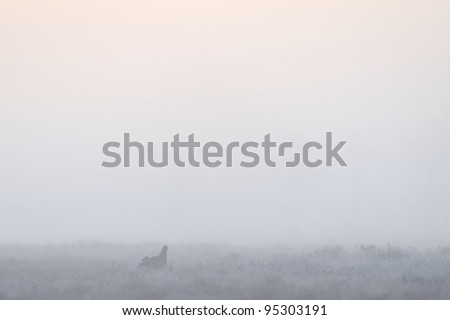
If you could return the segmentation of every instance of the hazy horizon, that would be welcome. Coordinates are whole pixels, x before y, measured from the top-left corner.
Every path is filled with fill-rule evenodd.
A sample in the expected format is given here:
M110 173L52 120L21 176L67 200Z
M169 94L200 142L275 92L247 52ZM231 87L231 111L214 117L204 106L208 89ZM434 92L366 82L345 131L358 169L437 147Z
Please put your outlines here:
M0 243L55 244L81 241L187 243L216 243L257 246L284 245L355 245L364 244L430 247L450 245L450 171L446 162L450 155L450 90L449 1L432 0L359 2L309 1L168 1L104 2L96 1L17 1L2 3L0 13L0 148ZM176 132L185 137L192 132L203 142L214 140L222 142L260 140L269 131L275 140L302 143L313 140L321 141L328 130L339 140L348 140L342 152L349 167L251 168L102 168L102 145L109 141L119 141L127 131L138 141L169 141Z

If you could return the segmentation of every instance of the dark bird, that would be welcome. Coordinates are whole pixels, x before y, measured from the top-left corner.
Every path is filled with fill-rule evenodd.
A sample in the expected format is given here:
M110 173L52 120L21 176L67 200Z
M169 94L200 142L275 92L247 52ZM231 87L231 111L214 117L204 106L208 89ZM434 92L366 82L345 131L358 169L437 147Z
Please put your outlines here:
M159 255L151 257L145 256L147 257L142 258L142 262L137 266L139 267L149 268L160 269L165 268L167 263L167 256L168 246L164 245Z

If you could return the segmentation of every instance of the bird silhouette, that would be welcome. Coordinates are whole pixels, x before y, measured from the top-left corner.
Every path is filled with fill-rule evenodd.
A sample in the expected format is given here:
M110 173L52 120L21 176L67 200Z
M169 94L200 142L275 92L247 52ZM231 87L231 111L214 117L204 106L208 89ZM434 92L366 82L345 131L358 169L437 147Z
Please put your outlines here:
M165 268L167 263L167 256L168 246L164 245L159 255L151 257L145 256L147 257L142 258L142 262L137 266L139 267L147 268L160 269Z

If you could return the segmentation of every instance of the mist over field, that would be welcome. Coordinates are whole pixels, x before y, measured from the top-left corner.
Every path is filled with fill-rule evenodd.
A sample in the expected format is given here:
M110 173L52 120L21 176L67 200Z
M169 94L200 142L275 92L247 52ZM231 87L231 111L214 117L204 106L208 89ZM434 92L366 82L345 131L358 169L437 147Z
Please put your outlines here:
M0 3L0 299L343 299L450 299L450 164L450 40L450 0L388 0L366 1L302 0L169 0L111 0L13 0ZM275 141L290 141L300 146L309 141L324 141L326 132L333 132L333 139L347 141L340 154L349 166L273 168L261 164L254 168L130 167L104 168L102 148L108 141L123 141L124 133L141 143L171 141L178 133L184 142L191 133L201 142L261 141L269 132ZM170 247L166 257L154 258L166 243ZM323 149L310 156L324 159Z
M450 247L422 251L411 248L361 246L350 248L336 246L309 248L258 248L209 245L169 245L167 268L161 269L151 269L137 267L142 257L151 252L158 253L161 246L154 244L127 245L115 244L85 243L59 246L28 247L24 246L2 246L0 253L0 299L7 299L450 299Z

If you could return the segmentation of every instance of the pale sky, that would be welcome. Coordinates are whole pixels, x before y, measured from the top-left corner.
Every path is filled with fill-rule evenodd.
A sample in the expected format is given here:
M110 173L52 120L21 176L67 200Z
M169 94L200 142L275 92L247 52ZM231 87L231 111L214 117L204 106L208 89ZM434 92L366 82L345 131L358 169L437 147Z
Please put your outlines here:
M450 44L448 40L450 1L345 1L205 1L97 1L38 1L11 0L0 2L0 243L58 243L85 240L231 243L241 245L291 244L392 244L421 246L450 244L450 172L448 168L450 128ZM326 130L334 132L336 138L348 141L343 151L348 167L292 168L164 168L102 168L102 146L106 141L120 140L126 131L140 141L170 141L173 135L194 133L203 143L214 139L222 142L259 140L269 131L276 141L304 142L324 139Z

